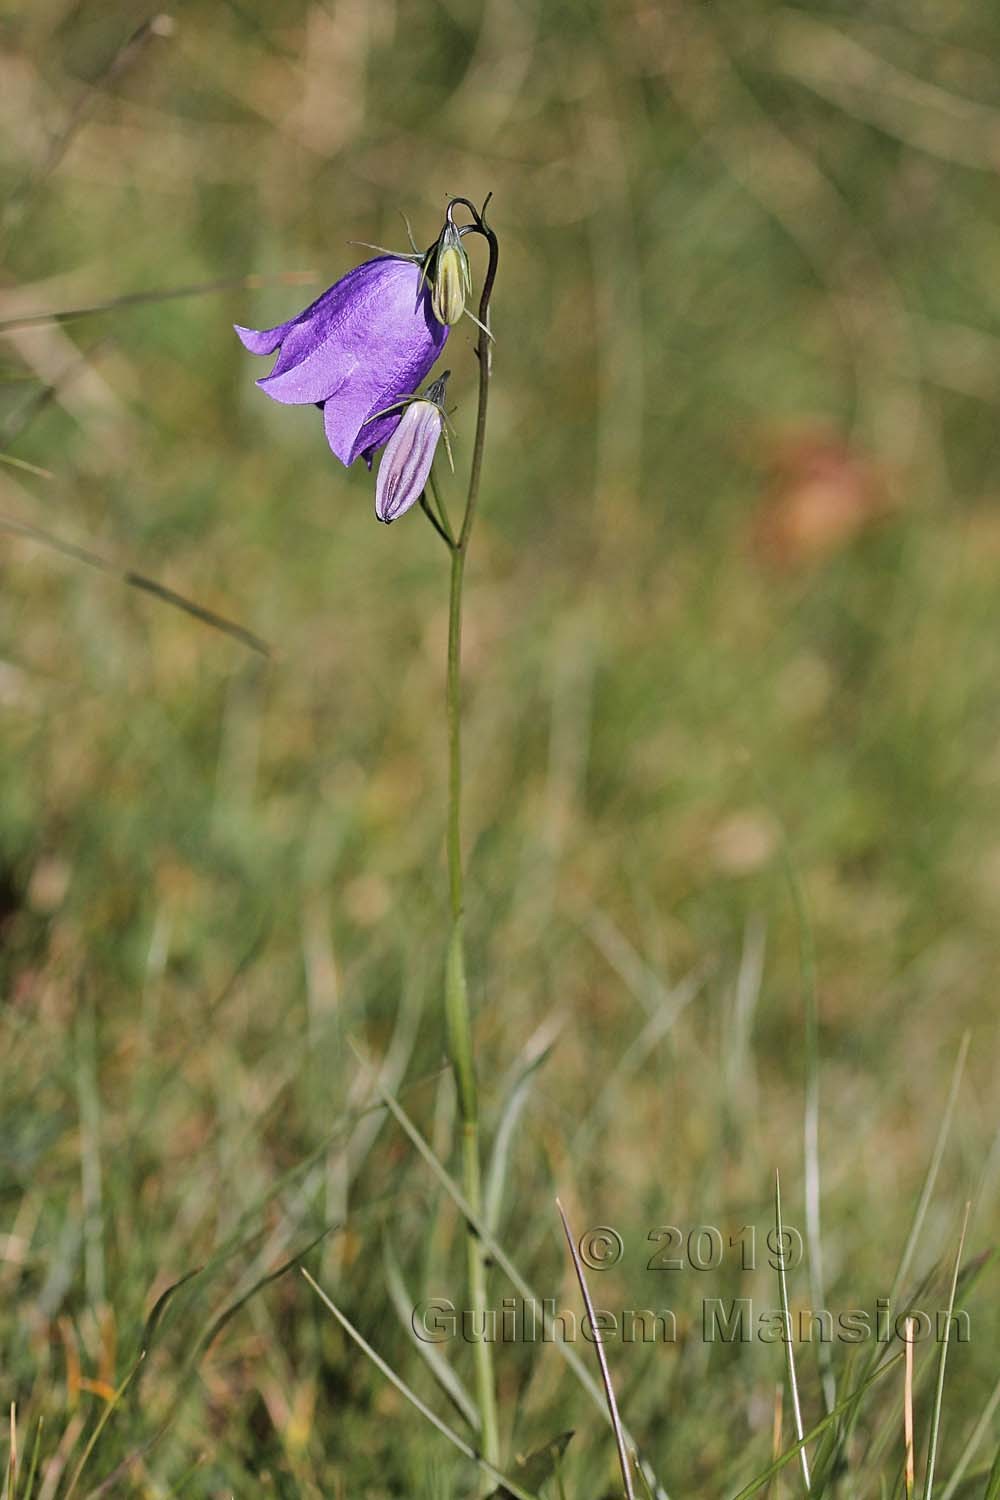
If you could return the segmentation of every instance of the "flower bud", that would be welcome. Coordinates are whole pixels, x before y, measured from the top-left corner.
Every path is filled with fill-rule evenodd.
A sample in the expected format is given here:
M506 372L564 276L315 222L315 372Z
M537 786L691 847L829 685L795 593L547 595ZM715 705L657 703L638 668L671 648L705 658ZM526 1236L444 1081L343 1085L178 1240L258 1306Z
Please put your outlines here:
M444 424L444 414L439 403L444 391L444 378L433 385L426 398L418 398L408 402L398 424L384 449L377 474L375 508L377 518L388 525L403 514L421 497L428 479Z
M432 277L432 310L439 323L449 326L458 322L465 309L466 300L472 291L471 272L468 257L463 247L460 233L457 227L449 221L445 225L435 250Z

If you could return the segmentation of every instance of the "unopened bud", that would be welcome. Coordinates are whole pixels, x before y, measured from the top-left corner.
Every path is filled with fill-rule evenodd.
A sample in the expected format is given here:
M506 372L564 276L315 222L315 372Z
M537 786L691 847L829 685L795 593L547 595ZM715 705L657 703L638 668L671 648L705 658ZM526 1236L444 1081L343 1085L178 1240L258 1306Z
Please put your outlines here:
M471 295L472 286L470 265L458 228L449 221L444 227L435 252L432 276L432 310L437 321L447 326L457 323L464 312L467 298Z
M444 425L444 414L440 403L444 397L446 375L429 387L427 397L408 401L401 418L383 452L377 476L375 508L377 518L388 525L403 514L420 498L427 482Z

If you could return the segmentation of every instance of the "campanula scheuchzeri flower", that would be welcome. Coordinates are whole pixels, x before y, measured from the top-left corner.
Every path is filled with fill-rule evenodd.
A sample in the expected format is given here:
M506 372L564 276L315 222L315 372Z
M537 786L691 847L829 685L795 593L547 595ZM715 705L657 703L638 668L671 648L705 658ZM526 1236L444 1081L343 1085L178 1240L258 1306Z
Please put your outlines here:
M374 454L392 436L403 416L402 408L387 411L419 386L442 351L449 331L433 314L431 291L418 260L386 255L366 262L352 270L295 318L264 331L235 326L237 334L251 354L279 354L271 373L256 382L267 395L286 404L316 404L323 408L326 436L333 453L347 466L363 455L370 468Z

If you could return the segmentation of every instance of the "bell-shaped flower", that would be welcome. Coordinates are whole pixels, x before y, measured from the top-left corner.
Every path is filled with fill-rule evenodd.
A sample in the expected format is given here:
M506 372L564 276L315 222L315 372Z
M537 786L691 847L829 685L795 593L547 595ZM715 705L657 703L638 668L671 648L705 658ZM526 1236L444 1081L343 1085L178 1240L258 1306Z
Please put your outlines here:
M387 524L395 520L420 499L429 477L439 440L445 429L445 415L441 404L447 373L428 390L426 397L417 397L407 401L401 417L385 448L380 460L376 483L375 511L378 519Z
M401 397L419 387L442 351L449 331L434 315L431 292L418 260L386 255L366 262L352 270L295 318L264 331L235 326L237 334L251 354L279 354L271 373L256 382L267 395L284 404L317 404L323 409L326 438L334 454L347 466L363 455L370 468L374 454L400 426L404 413L398 408Z

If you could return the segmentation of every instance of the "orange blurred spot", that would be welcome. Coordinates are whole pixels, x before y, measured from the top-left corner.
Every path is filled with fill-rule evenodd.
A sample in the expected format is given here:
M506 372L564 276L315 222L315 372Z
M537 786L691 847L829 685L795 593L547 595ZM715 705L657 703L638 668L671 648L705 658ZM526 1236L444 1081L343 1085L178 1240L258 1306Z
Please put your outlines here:
M895 509L885 473L873 459L854 451L840 434L818 427L804 427L771 437L765 444L766 495L754 518L752 538L756 554L772 566L787 568L805 565L838 551Z
M97 1395L109 1403L114 1397L116 1392L114 1387L104 1381L87 1377L81 1377L78 1383L79 1390Z

